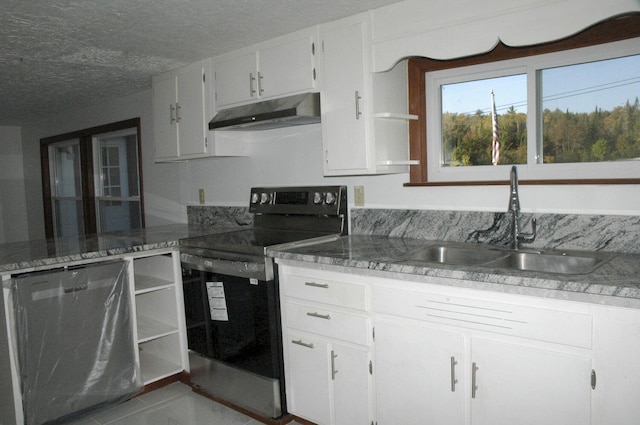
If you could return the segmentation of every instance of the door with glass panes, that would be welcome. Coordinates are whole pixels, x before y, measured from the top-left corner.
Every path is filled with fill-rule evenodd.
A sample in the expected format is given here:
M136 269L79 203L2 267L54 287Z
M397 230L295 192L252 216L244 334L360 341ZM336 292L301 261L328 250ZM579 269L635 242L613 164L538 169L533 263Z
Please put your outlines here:
M76 237L89 234L131 230L143 227L144 223L141 183L139 132L139 121L137 119L45 139L42 140L44 202L45 206L45 225L47 237L52 238Z

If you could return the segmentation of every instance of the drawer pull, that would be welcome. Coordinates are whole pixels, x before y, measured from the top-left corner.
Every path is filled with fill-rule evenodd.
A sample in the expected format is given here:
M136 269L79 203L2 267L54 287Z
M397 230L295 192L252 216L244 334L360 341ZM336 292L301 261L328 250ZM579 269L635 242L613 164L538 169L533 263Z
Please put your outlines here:
M314 349L314 344L312 343L306 343L301 340L292 340L292 343L298 345L308 348Z
M316 312L307 312L307 316L324 319L326 320L330 320L330 318L331 318L329 314L320 314Z
M305 285L308 286L320 288L325 288L325 289L329 288L329 285L325 283L307 282L305 282Z

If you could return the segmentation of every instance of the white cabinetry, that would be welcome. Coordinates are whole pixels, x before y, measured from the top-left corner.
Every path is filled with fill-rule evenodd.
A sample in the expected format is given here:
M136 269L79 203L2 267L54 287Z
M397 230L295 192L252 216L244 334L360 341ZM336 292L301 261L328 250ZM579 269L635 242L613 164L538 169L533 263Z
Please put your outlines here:
M208 130L208 123L215 114L215 105L213 101L213 84L211 62L209 59L154 77L152 82L153 88L152 108L154 124L155 161L160 162L179 161L218 156L245 156L245 143L241 140L223 135L217 135Z
M211 68L210 60L205 60L153 78L153 98L152 103L154 122L154 137L156 149L156 161L199 156L208 154L208 123L211 113L211 109L209 81Z
M255 46L237 51L214 59L216 82L215 98L218 109L239 104L268 99L315 90L316 86L316 69L315 60L317 31L316 28L296 33Z
M407 102L408 96L406 63L402 62L388 72L371 74L371 43L370 14L366 13L355 17L321 26L320 33L323 52L323 87L321 93L321 100L324 160L324 175L377 174L409 171L407 165L412 164L409 157L408 120L418 118L407 114Z
M526 299L497 302L475 298L473 293L461 291L458 297L454 288L447 294L423 290L407 291L393 287L378 286L374 288L376 376L378 424L382 425L400 422L406 424L430 423L507 425L521 422L524 417L529 424L577 425L591 423L592 329L592 315L576 311L527 306Z
M319 270L294 261L279 260L284 348L288 407L293 414L319 424L391 424L510 425L518 423L533 425L636 425L640 412L640 309L592 303L510 294L456 287L461 282L435 277L432 282L414 282L348 272L340 267Z
M370 349L369 289L357 278L346 279L339 275L283 266L280 270L280 279L287 402L289 411L295 415L318 424L370 424L372 419L372 367Z
M130 272L132 276L134 298L136 331L139 350L139 358L143 380L145 384L188 370L186 335L179 257L176 250L163 253L128 258L132 265Z

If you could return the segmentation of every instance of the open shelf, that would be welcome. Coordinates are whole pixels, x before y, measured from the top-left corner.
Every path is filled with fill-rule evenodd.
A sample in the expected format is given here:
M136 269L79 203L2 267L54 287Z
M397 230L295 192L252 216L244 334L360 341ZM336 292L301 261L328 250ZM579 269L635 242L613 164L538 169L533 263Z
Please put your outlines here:
M413 114L400 113L386 112L381 112L380 113L376 113L375 112L374 117L379 118L394 119L401 120L418 120L418 116Z
M175 324L170 324L148 317L139 315L137 318L138 342L142 343L176 333L179 331Z

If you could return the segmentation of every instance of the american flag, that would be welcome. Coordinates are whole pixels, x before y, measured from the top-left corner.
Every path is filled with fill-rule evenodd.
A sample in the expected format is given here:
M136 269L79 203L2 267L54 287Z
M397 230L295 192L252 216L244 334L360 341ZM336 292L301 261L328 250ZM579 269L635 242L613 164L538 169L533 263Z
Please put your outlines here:
M492 165L498 165L500 158L500 146L498 130L498 119L496 111L494 95L493 89L491 92L492 110L492 135L493 133L492 142Z

